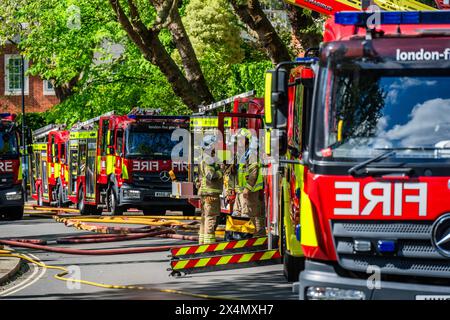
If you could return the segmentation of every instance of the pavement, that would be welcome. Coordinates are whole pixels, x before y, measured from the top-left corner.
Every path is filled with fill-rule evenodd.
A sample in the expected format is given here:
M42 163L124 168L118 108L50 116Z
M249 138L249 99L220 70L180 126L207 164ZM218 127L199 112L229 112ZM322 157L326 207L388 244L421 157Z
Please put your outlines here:
M21 259L13 257L0 257L0 286L7 282L11 279L17 274L20 269L22 263ZM9 250L8 246L3 248L5 250ZM0 245L0 250L2 249Z

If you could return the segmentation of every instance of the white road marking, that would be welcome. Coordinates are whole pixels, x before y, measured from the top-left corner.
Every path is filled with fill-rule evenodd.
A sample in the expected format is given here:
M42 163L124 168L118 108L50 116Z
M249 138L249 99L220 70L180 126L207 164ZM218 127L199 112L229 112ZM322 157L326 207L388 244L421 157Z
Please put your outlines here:
M46 271L46 268L42 268L41 272L37 277L33 279L33 278L39 271L39 267L34 264L33 265L33 273L24 280L18 284L0 293L0 297L5 297L13 294L26 288L30 286L40 279L41 278L42 278ZM26 254L29 256L34 260L40 262L42 261L37 257L32 254Z

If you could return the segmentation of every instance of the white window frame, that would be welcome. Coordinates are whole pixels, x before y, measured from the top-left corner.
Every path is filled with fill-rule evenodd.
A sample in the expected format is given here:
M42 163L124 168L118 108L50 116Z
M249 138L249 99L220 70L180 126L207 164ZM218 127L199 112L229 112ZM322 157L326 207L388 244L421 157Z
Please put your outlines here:
M11 95L15 96L20 95L22 94L22 90L21 88L17 90L9 90L9 67L8 69L10 59L21 59L21 56L18 54L5 54L4 57L4 86L5 90L4 94L12 96ZM24 91L25 95L29 95L29 78L25 73L24 85L25 89ZM25 58L24 63L24 72L26 73L28 69L28 62Z
M43 80L43 94L46 96L55 95L54 87L53 89L48 89L48 83L52 83L48 80Z

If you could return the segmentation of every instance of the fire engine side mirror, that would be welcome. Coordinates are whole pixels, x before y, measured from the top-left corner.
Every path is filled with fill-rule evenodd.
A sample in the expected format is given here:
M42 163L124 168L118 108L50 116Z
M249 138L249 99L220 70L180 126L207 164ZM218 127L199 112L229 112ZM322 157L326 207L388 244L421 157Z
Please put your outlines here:
M282 68L277 68L279 69L267 71L265 77L265 88L264 115L265 125L268 130L266 137L266 153L270 154L271 145L276 145L277 142L279 146L279 154L284 155L287 150L287 136L286 131L287 127L288 105L288 71ZM270 129L277 129L280 131L275 136L274 132ZM272 141L272 139L279 140L277 141Z
M283 130L287 129L288 100L288 72L282 68L267 71L265 77L265 106L264 110L265 116L265 123L268 128L273 128Z

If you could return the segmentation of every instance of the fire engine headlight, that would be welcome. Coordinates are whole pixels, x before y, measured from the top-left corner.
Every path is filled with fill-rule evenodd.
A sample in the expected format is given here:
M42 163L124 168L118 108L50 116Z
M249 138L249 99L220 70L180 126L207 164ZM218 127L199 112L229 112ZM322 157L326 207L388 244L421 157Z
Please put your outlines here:
M22 192L21 192L13 191L15 192L10 192L6 193L6 200L10 201L17 200L21 200L22 198Z
M135 199L140 199L141 195L141 192L138 190L124 190L123 194L124 196L124 198Z
M359 290L347 289L343 289L328 287L319 287L313 286L315 287L308 287L307 289L306 296L308 300L365 300L365 293Z

